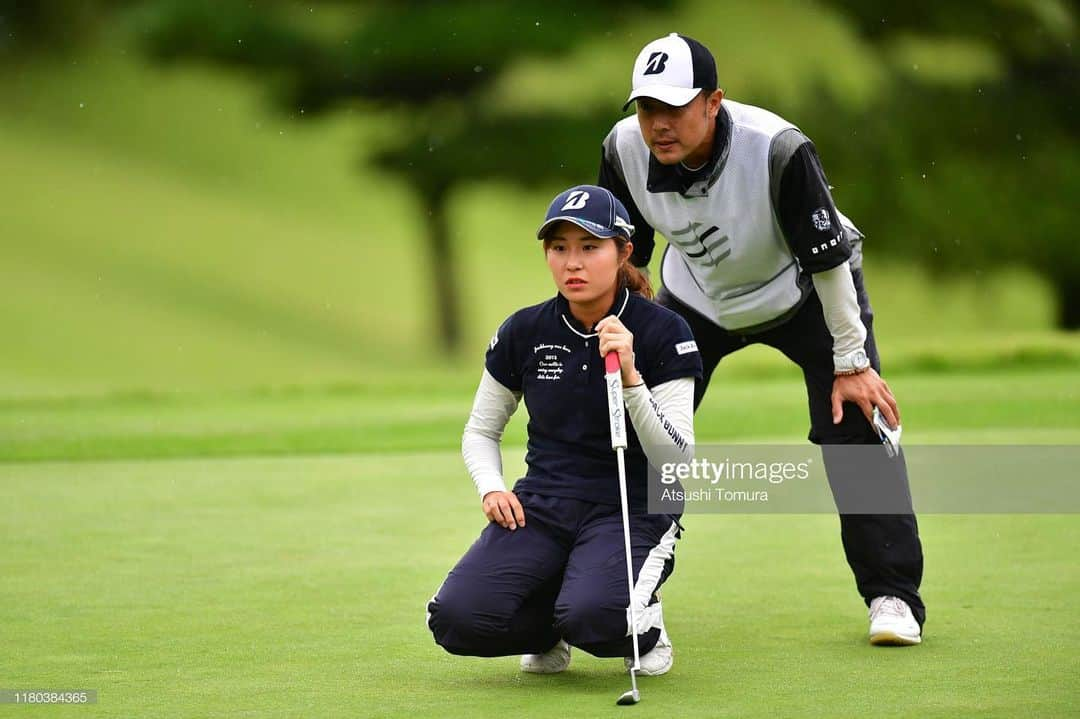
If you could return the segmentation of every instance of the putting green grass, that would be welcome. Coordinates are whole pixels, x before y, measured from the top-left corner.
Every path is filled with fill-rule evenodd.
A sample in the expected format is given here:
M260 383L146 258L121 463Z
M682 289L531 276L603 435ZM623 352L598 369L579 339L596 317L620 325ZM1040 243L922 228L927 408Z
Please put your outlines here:
M485 660L451 657L435 647L423 624L424 603L484 524L455 445L473 380L432 373L403 383L282 392L6 401L0 408L0 537L0 626L4 627L0 688L98 689L95 708L50 708L50 716L182 717L197 716L617 716L614 700L627 684L619 664L576 653L571 671L558 677L521 676L513 659ZM631 711L648 716L1062 716L1074 710L1080 689L1079 628L1074 600L1080 589L1073 550L1080 538L1076 515L928 515L920 517L927 558L924 592L929 608L926 642L914 649L871 648L865 641L865 615L840 549L837 518L829 515L745 516L691 515L665 599L678 662L669 677L642 680L643 703ZM897 377L911 442L1080 442L1080 400L1076 372L1057 371ZM797 440L806 432L797 380L718 383L700 414L699 430L706 439ZM522 471L521 416L506 439L507 476Z
M58 717L318 716L322 717L513 716L620 716L613 702L628 684L620 662L577 654L564 676L522 676L513 658L484 660L448 656L433 644L424 626L424 603L484 523L455 451L415 451L333 457L216 459L14 464L0 465L4 550L0 555L0 623L5 629L0 671L4 687L98 689L97 706L36 710ZM1080 689L1075 598L1080 589L1073 550L1080 538L1076 516L924 516L921 521L927 559L924 593L930 610L925 643L914 649L870 648L865 639L865 614L840 551L837 520L831 516L690 516L676 571L664 594L677 660L670 676L641 680L644 701L632 712L644 716L1063 716L1074 711ZM34 710L0 707L4 717Z

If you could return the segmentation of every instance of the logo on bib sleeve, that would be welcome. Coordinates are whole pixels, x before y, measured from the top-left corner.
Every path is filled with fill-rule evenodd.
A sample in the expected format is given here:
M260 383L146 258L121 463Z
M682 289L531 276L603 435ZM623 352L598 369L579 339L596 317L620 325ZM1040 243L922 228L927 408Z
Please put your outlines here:
M829 214L825 208L819 208L811 214L811 220L815 229L819 231L826 231L831 229L831 222Z
M681 342L675 345L676 350L678 355L684 355L689 353L698 351L698 347L696 341L689 341Z

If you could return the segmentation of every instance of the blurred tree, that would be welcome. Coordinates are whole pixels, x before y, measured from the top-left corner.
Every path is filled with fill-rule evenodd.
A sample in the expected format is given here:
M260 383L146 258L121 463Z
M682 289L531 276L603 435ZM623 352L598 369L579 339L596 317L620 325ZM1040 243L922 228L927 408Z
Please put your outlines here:
M841 165L848 176L865 177L871 182L842 188L844 207L876 224L874 247L916 257L929 268L979 270L997 265L1027 265L1046 277L1057 291L1060 327L1080 329L1080 254L1076 250L1080 165L1076 114L1080 107L1080 79L1076 51L1076 12L1074 4L1017 0L955 0L945 3L923 0L904 3L825 0L844 12L891 66L888 87L867 114L840 128L829 102L818 103L814 138L824 147L827 167ZM957 77L965 58L983 69Z
M397 141L373 154L377 164L405 178L426 207L428 256L434 291L434 311L443 348L457 350L461 337L458 278L447 215L448 198L454 185L476 179L523 183L578 182L596 177L600 141L612 122L612 115L509 112L484 100L485 92L517 57L566 54L591 36L610 31L635 3L653 9L667 5L667 0L629 1L524 0L512 3L495 0L415 0L344 7L339 3L324 4L341 22L321 25L305 17L312 3L222 3L209 0L151 0L143 4L133 20L149 51L158 59L204 58L245 68L272 87L281 108L318 113L356 98L399 110L406 121L394 128Z
M24 0L0 0L0 58L26 55L34 53L69 49L91 38L107 19L112 9L131 4L132 0L52 0L48 2L28 2Z
M136 3L128 22L154 56L163 60L202 58L245 69L289 112L315 114L358 99L389 109L395 123L384 146L369 154L378 165L405 178L426 209L433 309L443 347L456 348L461 335L456 270L446 207L454 187L471 180L500 180L519 184L581 181L595 176L599 140L617 117L611 110L512 110L488 99L506 69L520 59L564 57L598 37L618 31L633 6L661 12L675 1L577 3L570 0L357 2L264 0L259 3L200 0L64 0L49 4L0 0L0 55L61 46L114 19L102 16L104 9ZM1003 265L1025 265L1047 277L1057 291L1061 327L1080 328L1080 254L1073 250L1080 185L1080 149L1073 114L1077 108L1076 7L1062 0L917 0L902 4L870 0L820 0L846 18L883 62L883 89L867 109L857 109L822 90L806 108L776 106L763 86L751 98L796 120L816 140L843 208L869 233L875 255L890 252L938 270L980 271ZM719 24L730 7L720 4L700 21ZM563 63L551 82L576 83Z

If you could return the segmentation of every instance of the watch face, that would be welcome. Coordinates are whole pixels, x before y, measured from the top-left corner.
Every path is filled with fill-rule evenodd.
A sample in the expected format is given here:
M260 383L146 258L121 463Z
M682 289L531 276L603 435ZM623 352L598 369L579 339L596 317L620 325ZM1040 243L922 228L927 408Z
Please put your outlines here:
M857 350L853 355L853 364L855 368L863 368L869 365L869 360L865 350Z

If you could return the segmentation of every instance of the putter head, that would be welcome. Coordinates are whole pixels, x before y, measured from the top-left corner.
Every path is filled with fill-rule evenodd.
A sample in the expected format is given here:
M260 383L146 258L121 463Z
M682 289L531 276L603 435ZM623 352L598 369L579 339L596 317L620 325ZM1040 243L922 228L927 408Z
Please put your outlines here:
M902 427L898 425L895 429L889 426L879 409L875 405L873 413L873 425L881 441L885 448L888 458L895 458L900 452L900 440L902 431Z
M640 696L637 689L633 689L622 694L617 701L617 705L632 705L638 703L640 700Z

